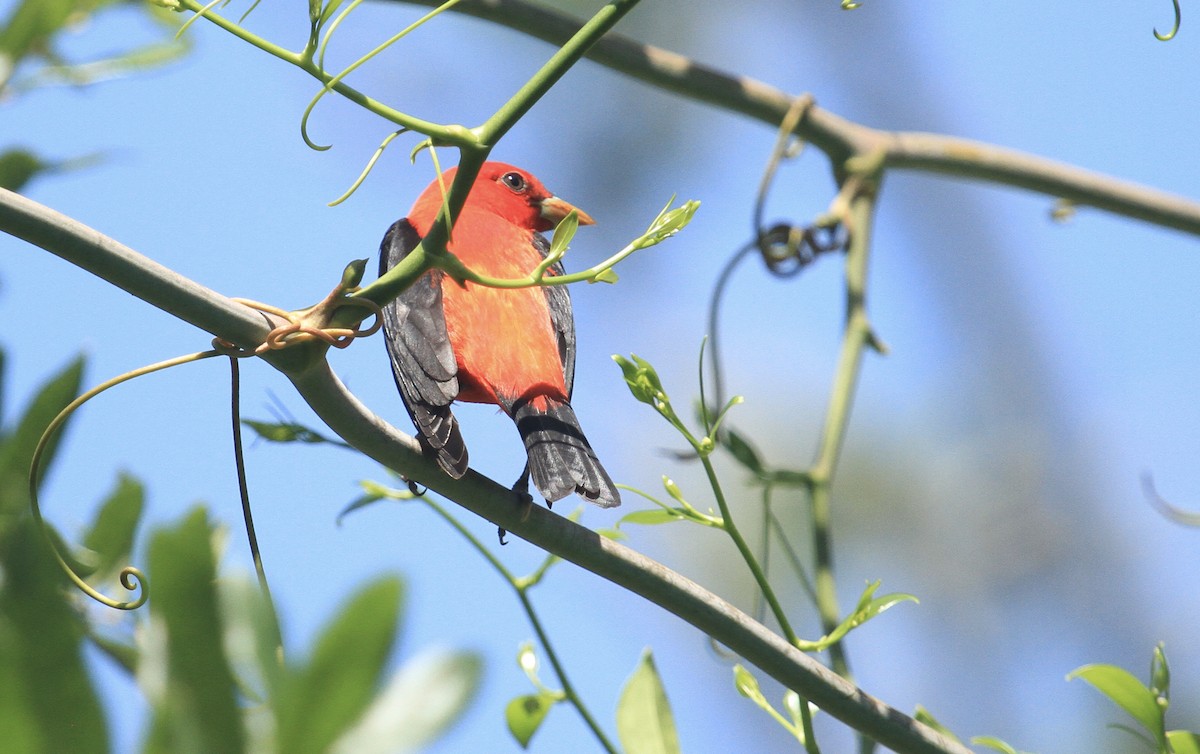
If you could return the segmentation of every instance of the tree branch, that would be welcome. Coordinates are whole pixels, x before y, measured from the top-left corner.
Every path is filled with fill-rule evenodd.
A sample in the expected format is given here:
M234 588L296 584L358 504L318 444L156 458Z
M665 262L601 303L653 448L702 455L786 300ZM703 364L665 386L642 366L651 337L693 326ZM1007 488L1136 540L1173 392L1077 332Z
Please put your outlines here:
M270 363L285 373L320 418L345 441L380 463L421 483L514 534L641 596L675 614L832 715L895 751L925 754L970 754L969 750L858 689L722 599L657 562L539 506L520 502L511 490L472 471L457 481L440 472L435 463L421 454L417 442L374 415L343 386L325 360L274 358ZM22 238L88 270L112 284L223 339L253 347L269 330L261 315L195 283L86 226L19 195L0 189L0 231Z
M1116 214L1200 236L1200 202L1015 150L969 140L927 133L883 131L866 127L814 106L808 109L794 132L826 153L836 166L852 155L883 151L885 167L933 172L1031 190L1081 206L1090 206ZM777 128L791 107L794 97L764 82L711 68L679 54L609 32L585 55L588 59L660 89L744 115ZM579 21L563 13L522 0L463 0L452 11L491 21L559 46L581 26ZM388 0L407 4L438 5L440 0Z

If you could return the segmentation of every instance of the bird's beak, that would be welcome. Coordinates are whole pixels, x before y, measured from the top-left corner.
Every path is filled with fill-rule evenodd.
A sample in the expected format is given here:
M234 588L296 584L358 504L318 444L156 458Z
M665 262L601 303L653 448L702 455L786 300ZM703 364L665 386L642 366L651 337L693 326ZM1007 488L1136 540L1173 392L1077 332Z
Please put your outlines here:
M540 202L540 216L556 225L572 211L577 213L579 225L591 225L596 223L592 217L582 210L555 196L551 196Z

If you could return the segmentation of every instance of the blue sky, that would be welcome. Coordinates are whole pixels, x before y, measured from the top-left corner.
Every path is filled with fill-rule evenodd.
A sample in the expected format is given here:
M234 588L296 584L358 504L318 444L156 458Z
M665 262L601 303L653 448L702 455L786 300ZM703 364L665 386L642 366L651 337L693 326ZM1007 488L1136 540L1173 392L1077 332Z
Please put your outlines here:
M1200 508L1195 296L1200 274L1193 238L1084 210L1066 224L1049 221L1050 198L911 173L888 175L881 198L871 274L871 318L892 354L867 360L837 491L838 573L844 606L869 578L920 597L853 635L849 652L863 687L905 711L921 703L962 735L995 734L1028 751L1094 751L1123 742L1102 726L1120 715L1066 672L1086 662L1115 662L1143 675L1155 640L1166 640L1177 691L1174 725L1197 727L1200 692L1196 536L1155 515L1142 500L1138 476L1152 470L1164 496ZM350 202L329 209L391 127L331 97L315 111L310 132L333 149L314 153L299 139L299 116L317 87L302 74L201 22L190 31L194 54L163 70L85 90L42 90L5 105L0 145L28 144L57 159L102 152L99 166L32 184L27 193L218 291L298 309L323 297L350 259L375 255L381 235L432 177L427 160L410 167L401 139ZM1177 40L1157 43L1150 29L1170 25L1169 2L1089 4L923 2L920 13L874 2L844 13L833 0L706 7L675 1L643 4L618 30L794 92L811 91L821 106L876 128L941 132L993 142L1197 197L1195 69L1200 61L1187 11ZM703 203L685 234L624 264L619 285L574 288L580 343L575 405L590 438L615 479L652 491L664 473L703 499L698 473L659 452L679 444L626 390L608 355L635 352L653 361L681 405L691 398L708 294L722 263L748 238L754 190L775 136L772 128L651 90L583 62L497 147L494 157L526 167L599 221L576 237L567 266L590 266L637 235L671 193ZM247 454L262 546L291 647L306 646L333 605L373 574L401 572L410 586L400 657L432 644L479 649L488 663L481 696L438 752L517 750L501 727L503 702L527 689L514 655L530 633L505 587L446 525L418 506L379 506L334 524L361 479L383 477L374 464L334 450L257 445ZM153 376L102 397L79 418L46 494L48 513L67 533L82 526L120 468L147 482L151 522L173 521L200 499L231 527L227 567L248 569L229 454L225 368L215 361ZM786 743L732 688L728 668L691 628L587 575L562 565L534 596L582 691L611 730L611 705L644 646L654 647L688 751L763 750ZM811 458L833 368L842 311L839 263L831 260L784 282L747 265L733 279L722 326L730 386L748 399L731 419L777 464L801 467ZM89 355L88 383L208 344L208 337L33 247L0 238L0 340L8 356L9 406L18 406L47 374L81 351ZM444 16L353 76L355 86L420 117L473 124L490 114L551 52L546 45L474 20ZM629 543L747 606L750 586L715 533L668 527L633 531ZM831 200L827 163L813 150L781 170L767 217L807 221ZM330 355L339 376L376 413L407 428L379 342ZM509 422L484 407L462 410L475 467L506 482L521 470L521 448ZM344 63L420 14L410 7L375 3L356 11L331 54ZM245 414L269 419L272 394L302 421L314 421L280 376L262 366L243 369ZM110 51L151 32L122 11L79 30L72 51ZM265 4L247 22L260 34L294 48L303 41L304 18ZM535 751L562 751L583 734L571 712L558 709L535 740ZM138 740L138 714L110 705L120 750ZM518 541L500 553L517 572L535 567L540 553ZM134 692L108 673L104 684L114 702ZM810 636L817 626L797 595L796 620ZM586 510L584 524L611 526L613 514Z

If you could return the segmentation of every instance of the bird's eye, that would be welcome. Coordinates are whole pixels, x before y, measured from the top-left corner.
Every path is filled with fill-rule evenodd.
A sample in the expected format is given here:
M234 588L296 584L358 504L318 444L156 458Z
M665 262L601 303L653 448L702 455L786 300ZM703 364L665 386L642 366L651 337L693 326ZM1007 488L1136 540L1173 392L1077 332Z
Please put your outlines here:
M501 181L508 187L515 192L520 193L525 191L528 186L526 179L519 172L508 172L501 177Z

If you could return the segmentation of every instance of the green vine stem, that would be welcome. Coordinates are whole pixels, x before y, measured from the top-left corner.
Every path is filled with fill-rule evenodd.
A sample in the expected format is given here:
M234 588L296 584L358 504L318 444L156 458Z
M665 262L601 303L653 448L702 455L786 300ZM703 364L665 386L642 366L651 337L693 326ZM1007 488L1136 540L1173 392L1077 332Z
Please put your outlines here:
M325 48L334 29L330 29L323 44L316 43L321 25L328 19L322 14L314 15L312 32L303 50L293 52L266 40L212 11L212 4L205 6L193 0L161 0L178 9L188 10L196 14L188 23L202 16L229 33L266 52L307 72L321 83L322 88L306 108L301 125L303 139L313 148L322 149L307 136L307 118L323 95L332 91L407 130L424 134L434 143L457 147L460 152L458 172L437 222L417 249L401 264L358 293L379 304L389 301L421 274L435 265L457 271L461 267L445 248L454 219L460 211L483 163L494 146L589 49L637 4L639 0L611 0L567 39L543 66L503 105L477 128L432 123L388 107L344 83L344 77L414 29L443 11L455 7L461 0L437 3L436 9L357 60L340 73L330 75L315 56ZM334 26L351 10L352 6L334 21Z
M742 536L735 523L708 453L700 452L700 457L723 519L722 528L734 543L754 578L759 588L759 593L768 605L786 640L794 646L798 644L798 638L791 626L786 613L775 594L764 569L760 565L752 549ZM801 693L800 706L804 735L804 743L807 754L820 754L813 726L807 698Z
M525 113L576 63L631 10L638 4L639 0L611 0L571 36L558 46L557 50L542 68L530 78L524 86L490 118L484 124L473 130L481 144L492 146L514 126Z
M576 691L533 605L528 593L531 588L537 585L556 556L549 555L535 573L527 577L517 577L468 529L442 506L427 497L420 498L471 544L474 548L513 589L558 679L565 697L575 708L602 748L609 754L618 754L618 749L613 745L586 706L582 698Z
M211 6L217 4L204 5L194 0L162 0L177 10L185 10L196 14L195 19L202 17L220 28L257 48L306 72L318 80L321 84L367 110L399 126L437 138L439 142L453 144L472 141L462 126L445 126L408 115L384 104L347 85L321 68L313 58L314 49L311 43L302 51L294 52L254 34L237 23L211 11Z
M547 271L564 254L569 237L561 241L559 233L565 226L570 228L566 235L573 234L576 225L566 220L560 223L551 246L551 252L539 266L524 278L495 278L477 273L460 264L451 268L443 262L440 266L457 277L489 287L513 289L540 286L567 285L580 282L615 282L615 275L611 272L614 267L635 252L654 246L675 235L689 223L701 204L695 200L690 200L678 207L672 208L673 200L657 215L643 234L603 261L585 270L559 275L546 275Z
M736 526L720 483L708 454L701 453L700 457L723 520L722 528L734 543L756 582L762 595L779 625L785 639L793 645L797 644L798 637L792 628L786 614L756 556Z
M423 128L411 128L428 135L433 143L448 143L459 148L460 158L456 175L439 218L417 249L400 264L358 293L381 304L391 300L417 277L433 266L453 265L446 247L453 221L461 210L469 191L495 143L512 128L521 117L604 35L637 4L638 0L613 0L568 38L554 55L498 110L480 126L463 132L457 141L443 140Z
M829 634L838 626L841 616L833 570L833 554L831 489L835 472L843 447L864 353L869 348L880 348L868 319L866 305L867 277L873 217L882 161L879 154L846 162L850 174L843 189L848 199L847 215L844 222L850 233L845 263L846 311L843 338L817 456L808 473L815 565L815 585L818 611L824 633ZM834 671L849 680L853 679L843 643L839 641L829 647L830 658ZM866 754L873 750L874 742L860 735L860 751Z

